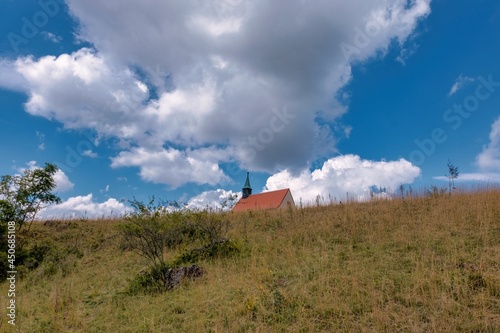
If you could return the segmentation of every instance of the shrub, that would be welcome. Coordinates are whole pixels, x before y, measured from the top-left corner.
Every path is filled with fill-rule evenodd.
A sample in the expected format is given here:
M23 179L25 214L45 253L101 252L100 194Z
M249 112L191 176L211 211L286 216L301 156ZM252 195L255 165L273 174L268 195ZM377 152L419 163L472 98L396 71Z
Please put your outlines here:
M124 247L134 252L147 259L152 267L161 267L165 266L165 253L167 249L172 248L182 243L182 230L176 222L172 215L167 214L160 216L134 216L129 219L128 223L122 224L120 228Z
M120 233L122 237L122 248L130 250L140 255L148 261L148 269L132 281L131 290L135 291L142 289L148 292L170 290L172 274L176 270L186 269L178 266L185 263L194 263L201 260L218 256L223 256L239 252L239 248L225 237L229 228L229 222L226 215L222 213L217 214L206 211L189 211L185 210L169 211L153 198L145 204L135 199L130 203L135 210L127 219L126 223L120 225ZM172 265L167 263L167 251L186 244L195 244L196 248L187 250L174 261Z
M122 237L122 242L123 248L130 250L140 255L148 261L148 270L143 274L137 277L132 283L131 290L141 289L148 291L161 291L165 290L168 283L168 276L167 271L172 268L167 263L166 256L167 250L176 248L187 240L197 237L197 229L193 228L191 224L187 223L186 216L181 212L168 212L154 197L146 204L134 199L131 203L135 212L128 217L126 223L119 225L119 230Z
M204 210L205 211L189 212L188 217L193 226L198 232L202 240L207 242L214 247L215 246L223 241L225 241L225 237L229 229L229 221L225 213L221 213L217 214Z
M228 239L222 239L217 242L208 244L201 247L196 248L186 251L179 256L177 258L174 262L174 265L180 265L182 264L199 262L201 260L219 257L226 257L235 254L240 253L241 251L240 247L235 243Z
M141 292L154 293L162 292L173 288L180 284L183 278L189 278L193 279L203 276L205 271L199 265L193 264L195 265L180 267L171 267L167 265L158 267L153 267L149 270L145 270L135 277L129 287L128 294L134 295Z
M168 271L171 267L166 264L162 266L157 266L151 267L147 270L144 270L135 277L131 282L128 290L128 294L134 295L141 292L150 293L156 293L163 292L165 289L166 276Z

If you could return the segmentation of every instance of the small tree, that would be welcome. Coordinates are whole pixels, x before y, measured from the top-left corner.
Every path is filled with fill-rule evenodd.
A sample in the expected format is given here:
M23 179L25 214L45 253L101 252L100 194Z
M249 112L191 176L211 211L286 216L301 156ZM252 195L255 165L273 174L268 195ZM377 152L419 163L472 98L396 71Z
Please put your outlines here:
M125 247L149 260L151 266L157 268L165 266L165 254L166 250L175 246L182 242L181 213L168 213L162 204L152 197L148 203L146 204L134 198L130 203L135 211L127 218L128 222L120 226L120 230Z
M455 179L457 179L459 175L458 167L453 165L450 161L449 159L447 163L448 170L448 174L444 175L448 178L449 182L449 192L451 195L452 190L455 189Z
M0 222L5 223L12 221L16 222L19 230L27 223L31 223L35 218L38 212L46 205L61 202L60 198L51 192L55 189L56 185L53 175L58 171L58 167L47 162L44 167L40 168L24 170L22 175L5 175L1 177L0 186Z
M215 247L220 242L228 241L225 237L229 229L229 222L225 214L221 213L217 214L204 210L206 211L191 212L189 215L191 222L199 233L201 238L209 242L209 246Z
M149 260L152 267L160 267L165 265L164 253L167 248L167 239L170 231L165 220L157 217L140 216L136 216L129 219L130 223L121 226L121 232L125 247L130 249L140 255Z
M216 256L237 253L239 250L235 244L229 241L225 236L229 228L229 221L224 213L216 213L208 211L171 210L153 197L147 204L135 199L129 202L134 210L119 227L123 248L132 251L146 259L149 267L145 272L136 279L132 289L138 288L146 290L164 291L170 289L175 283L174 279L178 279L176 270L191 269L187 267L178 267L181 265ZM185 251L175 258L175 251L171 251L182 247Z
M148 203L144 203L134 198L130 203L134 211L119 228L124 248L132 251L140 255L148 261L149 270L147 273L148 278L143 287L151 287L159 291L167 290L171 280L169 269L171 268L167 262L167 251L180 245L195 232L186 223L184 214L180 211L169 212L163 203L157 200L153 197Z

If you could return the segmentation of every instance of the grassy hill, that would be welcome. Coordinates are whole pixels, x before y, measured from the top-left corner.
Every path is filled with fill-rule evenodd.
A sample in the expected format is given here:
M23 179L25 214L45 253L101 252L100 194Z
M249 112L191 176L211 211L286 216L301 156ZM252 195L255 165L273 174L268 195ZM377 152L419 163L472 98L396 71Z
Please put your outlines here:
M14 329L3 314L0 320L1 332L308 332L500 332L500 190L485 190L480 192L417 198L409 200L373 201L279 211L264 211L240 214L228 214L231 226L228 237L239 245L241 252L236 255L197 262L207 272L202 278L184 282L173 290L159 294L131 294L127 292L132 281L147 265L143 258L122 248L117 226L124 221L63 221L33 224L29 233L30 245L48 251L45 258L37 268L25 273L17 283L17 324ZM7 308L7 282L1 285L1 308ZM179 251L173 251L166 256L172 259Z

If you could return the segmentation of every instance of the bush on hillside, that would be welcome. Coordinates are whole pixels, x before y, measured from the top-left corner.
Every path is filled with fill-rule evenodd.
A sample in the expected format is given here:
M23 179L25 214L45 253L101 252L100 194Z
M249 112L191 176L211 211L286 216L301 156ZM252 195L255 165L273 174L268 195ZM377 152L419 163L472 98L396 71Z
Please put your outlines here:
M211 243L203 246L188 250L182 253L178 256L174 262L174 265L177 265L200 262L199 261L208 259L215 258L227 257L241 252L240 246L232 241L228 239L221 239L217 242Z
M162 291L170 289L169 274L174 269L183 269L179 265L186 263L194 263L201 260L234 253L239 251L238 247L226 237L229 227L229 222L226 215L213 213L206 211L169 211L153 198L147 204L143 203L134 199L131 203L135 210L120 227L123 248L137 253L148 261L148 269L135 279L131 285L132 290L142 289L149 292L154 291ZM183 245L187 250L175 260L167 258L168 250L175 249Z

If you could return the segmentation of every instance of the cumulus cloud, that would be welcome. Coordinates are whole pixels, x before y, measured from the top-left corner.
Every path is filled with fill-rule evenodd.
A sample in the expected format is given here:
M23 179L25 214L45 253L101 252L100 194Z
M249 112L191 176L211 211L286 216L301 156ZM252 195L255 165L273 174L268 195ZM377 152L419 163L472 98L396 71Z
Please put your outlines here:
M146 3L129 0L106 2L95 0L68 0L68 8L79 25L78 38L93 45L93 49L83 48L73 53L38 58L21 58L0 66L1 71L15 77L14 84L0 79L0 85L11 88L23 88L29 96L25 108L29 113L62 122L66 128L91 128L101 137L119 138L121 150L112 160L112 167L137 166L143 179L176 187L188 182L216 184L228 179L218 166L221 162L232 161L247 169L274 172L281 169L297 170L320 157L329 156L336 152L336 144L345 131L336 132L333 125L348 107L332 97L351 79L351 65L385 53L394 40L405 50L405 43L415 31L419 21L430 13L430 0L401 0L313 1L291 0L285 5L264 0L242 1L217 0L204 2L188 0L182 2L151 0ZM221 157L204 160L194 156L208 147L218 147L210 152ZM285 110L294 117L287 122L277 123L275 110ZM166 166L160 167L159 161L166 162Z
M500 182L500 117L493 122L491 127L491 131L489 136L490 142L484 146L482 152L477 155L475 163L479 168L478 172L466 173L460 173L459 177L454 181L459 182L469 182L473 181L491 183L496 183ZM448 181L448 178L444 176L438 176L433 178L435 179L444 181Z
M73 189L74 185L63 171L59 169L54 175L53 178L56 184L56 188L55 191L58 192L65 192L70 190Z
M123 68L119 69L113 68L99 54L87 48L83 48L71 54L63 54L57 57L53 56L46 56L39 59L28 57L18 59L15 64L17 70L26 81L29 98L24 107L30 114L56 120L64 124L66 128L91 128L104 135L128 138L134 135L134 122L138 117L137 112L141 103L147 96L147 87L137 79L129 69Z
M500 171L500 118L498 118L492 125L491 131L489 135L489 144L484 147L482 152L476 157L476 164L483 170L489 170Z
M122 216L132 211L131 208L113 198L111 198L104 202L96 202L92 194L87 194L89 195L72 197L59 204L51 205L41 210L37 219L63 218L108 218Z
M241 196L239 192L227 191L223 189L216 189L218 190L208 191L204 192L196 196L191 198L187 203L186 208L190 209L199 210L208 209L223 210L227 210L232 208L232 204L237 202L240 197Z
M53 181L54 179L56 185L55 192L65 192L70 190L73 189L74 185L69 179L65 173L62 170L58 169L56 173L53 176ZM26 164L26 168L18 168L19 174L23 173L26 169L31 170L33 170L41 168L37 163L36 161L31 161L27 163Z
M27 87L26 88L27 83L23 76L16 70L15 61L3 58L0 58L0 87L16 91L26 91Z
M489 137L490 142L484 146L482 152L476 156L475 164L479 167L478 172L468 173L460 173L458 178L454 181L459 182L469 182L473 181L490 183L488 182L496 183L500 182L500 118L498 118L492 125L491 131ZM448 181L447 176L437 176L432 178L437 180Z
M318 195L327 200L344 200L348 197L357 200L365 200L370 198L370 190L374 188L384 188L389 192L394 191L399 185L413 182L420 174L420 169L404 159L396 161L374 161L364 160L355 155L345 155L332 158L324 162L322 168L313 171L303 170L299 175L293 175L287 169L271 176L266 183L266 190L275 190L285 188L290 188L297 203L300 197L304 203L312 203Z
M229 180L229 179L220 168L216 162L211 162L209 157L210 153L204 154L200 151L180 151L172 148L159 150L147 150L143 148L134 148L130 151L122 152L117 157L112 159L112 167L136 166L140 167L140 175L143 180L155 183L159 183L168 184L174 188L189 182L200 184L207 183L213 185ZM204 155L205 158L199 158Z

